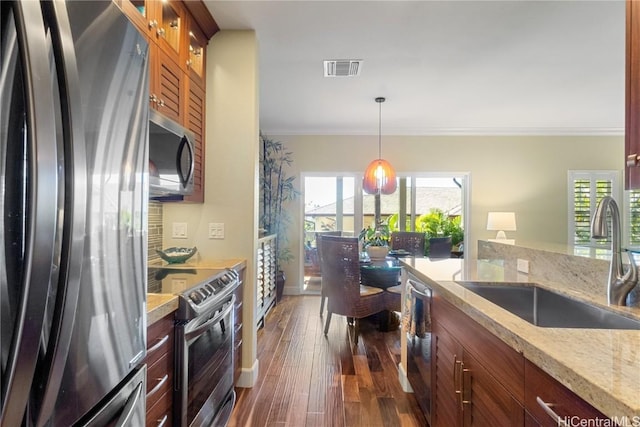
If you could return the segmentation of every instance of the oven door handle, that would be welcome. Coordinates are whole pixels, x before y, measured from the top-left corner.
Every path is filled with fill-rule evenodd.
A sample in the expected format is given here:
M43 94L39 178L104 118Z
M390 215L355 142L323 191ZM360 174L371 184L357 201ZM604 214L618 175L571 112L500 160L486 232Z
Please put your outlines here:
M191 341L191 339L197 337L207 330L214 324L218 323L222 319L228 315L234 307L235 301L235 295L232 295L230 302L224 310L214 317L207 321L203 324L190 331L185 331L185 338L187 341ZM233 325L229 325L229 327L233 327Z

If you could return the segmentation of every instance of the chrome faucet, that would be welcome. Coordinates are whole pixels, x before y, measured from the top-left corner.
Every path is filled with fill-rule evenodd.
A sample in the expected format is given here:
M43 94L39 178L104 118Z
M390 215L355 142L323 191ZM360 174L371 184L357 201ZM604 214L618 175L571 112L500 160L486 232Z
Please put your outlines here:
M637 283L638 277L637 267L633 255L628 252L629 263L629 267L625 274L621 258L621 245L620 216L618 207L614 199L609 196L605 196L598 204L593 218L591 224L591 237L595 239L600 239L607 238L609 234L607 220L607 210L611 217L611 239L612 243L611 250L611 258L607 291L608 299L608 303L622 306L626 305L626 299L629 293Z

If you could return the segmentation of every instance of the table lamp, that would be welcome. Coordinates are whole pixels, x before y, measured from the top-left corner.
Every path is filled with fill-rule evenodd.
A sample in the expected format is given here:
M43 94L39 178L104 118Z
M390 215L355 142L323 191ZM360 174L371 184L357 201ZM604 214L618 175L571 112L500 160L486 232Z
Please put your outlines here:
M497 231L497 234L495 240L506 240L506 236L505 231L516 231L516 221L514 212L489 212L487 222L487 230L492 231Z

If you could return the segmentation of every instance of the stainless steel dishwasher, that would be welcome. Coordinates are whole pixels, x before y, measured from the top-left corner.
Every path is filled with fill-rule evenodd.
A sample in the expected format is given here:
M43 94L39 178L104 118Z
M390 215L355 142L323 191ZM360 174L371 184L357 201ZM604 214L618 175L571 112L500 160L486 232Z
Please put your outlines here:
M430 287L409 273L407 281L407 293L411 295L410 314L411 318L407 333L407 378L414 392L415 397L424 413L427 420L431 425L431 323L431 299L432 291Z

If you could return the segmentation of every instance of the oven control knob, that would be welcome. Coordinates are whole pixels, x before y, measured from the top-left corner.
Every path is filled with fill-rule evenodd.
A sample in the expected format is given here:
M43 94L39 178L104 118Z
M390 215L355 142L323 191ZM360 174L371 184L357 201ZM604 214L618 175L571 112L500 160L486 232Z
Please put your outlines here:
M207 283L204 288L205 288L206 291L208 296L209 296L215 293L215 289L214 288L211 284Z
M201 303L203 299L200 293L199 293L195 291L189 295L189 297L193 302L197 304Z

